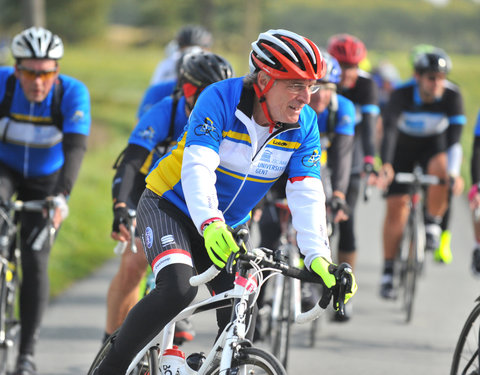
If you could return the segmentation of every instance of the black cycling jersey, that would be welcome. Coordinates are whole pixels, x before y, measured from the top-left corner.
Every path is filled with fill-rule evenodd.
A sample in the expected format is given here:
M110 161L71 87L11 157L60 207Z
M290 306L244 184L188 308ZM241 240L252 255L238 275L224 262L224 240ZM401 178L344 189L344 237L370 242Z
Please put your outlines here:
M420 98L417 82L413 80L393 91L390 99L385 109L384 128L384 134L381 151L383 163L391 163L395 172L410 172L417 161L426 169L429 160L436 154L447 151L449 147L459 142L465 121L462 96L456 86L447 81L442 97L432 103L423 103ZM401 194L406 193L408 186L399 184L394 181L389 188L388 194Z
M411 137L426 138L442 134L446 137L445 146L447 148L454 144L459 142L465 120L463 104L463 100L457 86L447 81L444 93L441 98L432 103L425 103L421 102L418 92L418 87L415 81L412 81L407 84L393 91L390 99L385 109L385 116L383 120L384 128L384 134L381 151L381 156L384 163L392 163L396 146L398 147L398 134L402 133Z
M355 126L356 145L354 153L354 160L352 168L352 173L359 173L363 160L363 156L375 156L375 129L377 117L379 113L378 100L378 88L371 76L367 73L360 71L357 81L354 87L348 89L339 87L338 92L349 99L354 103L356 111L356 128ZM358 140L359 136L362 141Z

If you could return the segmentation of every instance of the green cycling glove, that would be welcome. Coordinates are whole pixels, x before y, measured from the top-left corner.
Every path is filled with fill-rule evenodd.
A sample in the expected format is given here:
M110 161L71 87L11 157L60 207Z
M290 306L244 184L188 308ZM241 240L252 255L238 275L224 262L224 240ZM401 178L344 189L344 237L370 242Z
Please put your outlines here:
M333 264L328 261L322 257L317 257L312 261L311 265L311 269L317 274L321 277L325 285L329 289L336 285L336 279L334 275L329 271L329 266Z
M322 257L317 257L319 258L315 258L311 264L311 269L321 277L325 284L326 288L333 288L336 284L336 279L334 275L329 271L329 265L334 265ZM356 283L355 277L353 273L349 273L351 278L350 281L351 286L349 290L347 290L345 294L344 303L346 304L351 297L357 292L358 286ZM339 307L337 302L334 307L337 310Z
M239 249L239 247L235 241L232 234L225 223L222 221L215 221L207 225L204 230L203 235L207 252L210 258L215 265L220 268L224 267L228 258L232 251L236 253Z

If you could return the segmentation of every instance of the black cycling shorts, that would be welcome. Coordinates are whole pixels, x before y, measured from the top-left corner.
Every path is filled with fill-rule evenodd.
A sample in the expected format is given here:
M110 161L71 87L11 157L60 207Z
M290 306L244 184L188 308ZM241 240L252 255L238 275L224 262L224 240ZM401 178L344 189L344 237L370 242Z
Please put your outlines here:
M447 151L447 138L445 132L438 135L427 137L413 137L400 132L397 140L393 163L392 165L395 172L412 172L416 163L420 164L425 171L429 161L434 155ZM409 186L405 184L397 184L394 179L388 190L387 195L409 194L408 193Z

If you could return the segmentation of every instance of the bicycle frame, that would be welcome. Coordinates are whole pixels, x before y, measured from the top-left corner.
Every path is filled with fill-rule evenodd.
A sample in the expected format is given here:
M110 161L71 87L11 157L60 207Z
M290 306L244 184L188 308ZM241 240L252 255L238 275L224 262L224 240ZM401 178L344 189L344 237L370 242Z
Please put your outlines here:
M422 200L422 188L429 185L442 183L437 176L427 175L423 174L422 168L418 165L414 168L413 173L398 173L395 177L397 182L410 185L411 189L409 194L410 198L410 210L404 232L397 261L397 267L400 266L399 272L397 272L399 279L398 286L403 287L404 296L403 294L404 305L406 312L406 323L411 320L413 308L413 303L417 278L423 271L425 260L425 247L426 235L425 230Z
M225 371L231 367L231 362L235 349L240 342L246 340L246 334L248 330L247 321L248 315L247 311L251 306L250 297L252 294L257 294L259 289L255 278L259 273L249 276L247 274L249 267L242 267L238 269L239 274L236 276L233 288L227 291L214 296L209 297L204 300L189 306L183 310L156 336L135 356L126 373L129 374L151 347L158 347L160 354L173 345L174 329L175 323L200 312L217 309L222 307L233 306L233 313L231 321L225 328L210 351L204 363L198 372L199 375L203 374L214 365L218 362L218 353L221 353L220 372ZM271 271L278 272L276 269ZM161 357L159 365L161 366Z

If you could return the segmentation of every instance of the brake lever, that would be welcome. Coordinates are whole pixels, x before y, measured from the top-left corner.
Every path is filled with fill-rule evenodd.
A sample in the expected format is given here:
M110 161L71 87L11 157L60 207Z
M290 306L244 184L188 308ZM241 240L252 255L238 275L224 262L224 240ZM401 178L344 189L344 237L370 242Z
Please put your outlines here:
M333 265L329 265L329 271L334 274L337 281L336 287L335 287L333 292L334 302L334 307L338 302L338 310L340 315L344 317L345 311L345 296L347 288L349 281L346 274L350 274L353 272L351 266L347 263L342 263L336 267Z
M230 254L225 267L227 273L232 274L233 272L233 266L238 253L239 252L244 248L245 240L248 236L248 230L245 228L241 228L235 231L234 232L234 236L236 243L239 248L239 250L237 253L233 252Z

